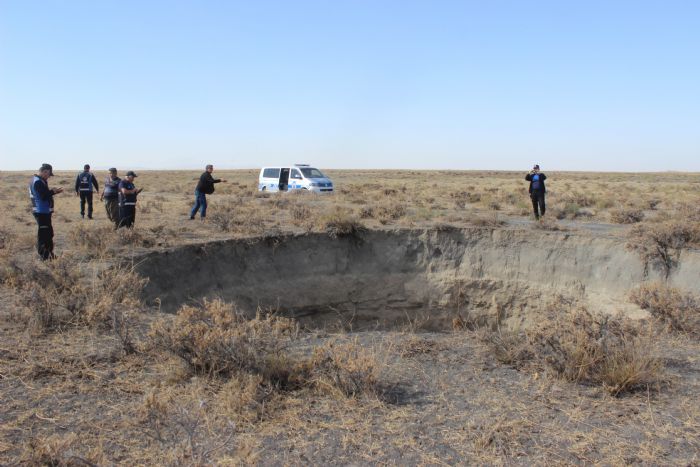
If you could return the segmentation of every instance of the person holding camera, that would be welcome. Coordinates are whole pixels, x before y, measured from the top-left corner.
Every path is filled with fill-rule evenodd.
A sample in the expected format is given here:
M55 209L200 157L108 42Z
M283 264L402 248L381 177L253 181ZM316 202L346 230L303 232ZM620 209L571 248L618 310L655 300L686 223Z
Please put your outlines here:
M545 185L546 175L540 172L540 167L536 164L530 172L525 176L525 180L530 182L529 188L529 192L532 202L535 219L539 220L541 216L544 216L546 208L545 203L545 194L546 190Z

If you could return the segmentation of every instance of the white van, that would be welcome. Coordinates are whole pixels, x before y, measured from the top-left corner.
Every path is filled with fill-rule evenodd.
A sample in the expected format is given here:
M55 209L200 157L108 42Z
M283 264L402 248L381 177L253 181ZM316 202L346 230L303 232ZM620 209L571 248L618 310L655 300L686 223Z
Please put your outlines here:
M319 170L306 164L296 164L292 166L285 166L263 167L260 172L259 177L259 191L278 192L276 191L306 190L318 193L333 192L333 186L332 181Z

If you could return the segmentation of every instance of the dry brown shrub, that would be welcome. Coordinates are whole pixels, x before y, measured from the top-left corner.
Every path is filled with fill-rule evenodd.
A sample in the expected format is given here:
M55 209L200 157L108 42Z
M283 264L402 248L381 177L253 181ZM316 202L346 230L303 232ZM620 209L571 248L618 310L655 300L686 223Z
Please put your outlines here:
M380 391L379 378L381 366L374 352L361 346L357 341L347 342L330 341L323 346L315 348L311 359L307 366L310 380L317 388L339 394L346 397L358 397L362 395L378 395Z
M254 374L241 374L236 377L228 380L219 388L216 399L216 407L219 412L231 418L241 419L248 423L253 423L261 419L265 410L265 405L274 395L274 388L266 384L262 376Z
M482 199L482 195L478 193L474 193L469 191L458 191L449 193L449 197L455 201L459 207L463 208L466 203L479 203Z
M490 343L498 360L519 369L531 366L538 368L548 368L567 381L588 384L599 384L611 394L616 395L664 382L662 360L655 356L655 342L651 333L620 317L595 316L583 308L569 313L545 320L535 328L522 331L499 331L493 334L486 334L485 340Z
M392 221L400 219L406 215L406 209L404 204L398 203L390 203L382 205L375 206L373 212L373 217L380 221L382 224L386 224Z
M292 208L291 213L293 221L298 223L307 221L312 215L311 210L309 207L303 204L297 204Z
M109 248L114 242L114 227L104 226L97 227L90 224L79 223L69 230L67 237L68 242L74 251L79 252L85 259L97 258L105 256Z
M351 211L345 210L337 207L336 209L321 216L318 220L318 224L319 229L326 232L331 238L337 238L347 236L355 236L365 230L364 226Z
M662 283L657 282L644 284L630 292L630 300L649 312L654 317L667 325L671 330L700 335L700 298Z
M139 294L147 281L137 274L131 266L115 266L111 268L102 268L82 262L82 257L71 257L66 255L50 262L44 262L36 260L17 267L21 278L14 283L15 288L25 299L29 313L27 320L28 327L32 333L39 334L51 331L59 327L84 325L113 330L122 343L124 351L128 353L135 351L129 332L129 315L140 309Z
M240 205L230 201L213 204L208 210L208 220L219 228L221 231L238 233L250 235L261 235L266 231L265 222L261 210L255 206Z
M620 224L632 224L640 222L644 219L644 214L642 210L621 208L622 209L617 209L610 212L610 217L612 222Z
M55 435L40 439L38 438L31 438L25 445L19 460L20 464L27 465L37 465L46 466L65 467L77 465L92 465L91 462L82 463L83 459L73 454L73 448L77 441L77 435L71 433L66 436L61 436Z
M168 389L158 386L146 393L138 417L135 421L141 428L144 434L158 442L166 450L161 455L160 462L166 465L187 465L200 466L212 464L212 454L229 446L235 432L236 425L230 418L224 427L219 424L217 432L211 432L211 423L215 421L209 412L209 403L212 393L217 389L209 385L210 381L198 381L178 390Z
M268 383L278 386L288 386L293 372L293 365L287 359L284 352L298 333L298 325L290 319L258 313L254 319L248 319L236 310L234 305L220 300L206 301L200 306L182 306L173 321L160 320L152 326L149 336L154 346L172 353L182 359L195 374L227 378L240 373L258 374Z
M686 248L700 246L700 222L684 222L670 221L661 223L649 224L640 224L633 227L628 236L627 248L638 253L646 265L659 266L665 273L666 278L678 263L681 251Z

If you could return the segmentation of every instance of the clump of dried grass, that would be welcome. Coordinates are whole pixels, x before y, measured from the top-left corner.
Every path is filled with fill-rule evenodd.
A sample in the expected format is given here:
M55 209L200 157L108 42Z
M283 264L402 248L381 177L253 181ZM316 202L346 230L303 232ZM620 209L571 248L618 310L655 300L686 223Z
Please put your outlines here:
M345 210L337 207L336 209L321 216L318 220L317 226L321 230L326 232L331 238L337 238L347 236L355 236L365 230L364 226L351 211Z
M149 335L153 346L170 352L183 360L190 368L193 373L204 376L229 378L234 375L244 373L260 375L266 383L283 387L290 384L294 366L286 357L285 351L298 333L298 325L292 320L272 315L263 315L259 312L254 319L246 319L232 304L217 300L203 302L202 306L182 306L173 321L161 320L153 324Z
M530 366L552 370L560 377L571 382L600 385L613 395L617 395L663 382L663 365L661 359L655 356L655 343L652 334L619 317L595 316L583 308L569 313L543 321L536 328L522 331L500 331L486 335L485 339L492 347L498 360L519 369Z
M628 237L627 248L638 253L647 266L651 265L660 267L668 278L671 271L678 263L681 251L686 248L700 246L700 222L691 222L669 221L660 223L636 225L630 232Z
M212 223L224 232L238 233L248 235L262 235L265 231L266 227L264 218L259 207L246 205L236 204L229 200L224 202L215 203L208 210L208 221Z
M311 359L307 365L308 377L314 386L322 390L326 390L347 397L358 397L362 395L378 395L380 391L379 380L381 366L375 353L371 350L363 347L356 341L348 342L330 341L323 346L315 348Z
M90 326L101 329L111 329L122 342L124 350L128 353L135 350L129 334L129 315L140 308L140 293L146 282L129 266L115 266L111 268L102 268L82 262L84 258L65 255L51 262L33 261L17 266L18 272L13 284L16 289L25 299L29 313L27 320L29 330L35 334L45 333L64 326Z
M43 438L37 438L33 437L28 440L18 460L20 465L36 465L62 467L85 465L98 465L93 462L99 462L99 459L94 458L86 459L77 455L75 447L78 443L78 436L73 433L64 436L54 435Z
M610 212L610 218L613 223L624 224L632 224L640 222L644 219L644 214L642 210L636 209L632 209L620 208L622 209L617 209Z
M68 244L74 251L78 252L86 259L97 258L105 256L109 248L114 242L114 228L107 226L94 227L96 226L83 223L79 223L71 228L68 232L67 236Z
M643 309L647 310L658 320L664 323L671 330L700 335L700 299L696 296L683 292L678 289L659 282L642 284L630 292L630 299Z

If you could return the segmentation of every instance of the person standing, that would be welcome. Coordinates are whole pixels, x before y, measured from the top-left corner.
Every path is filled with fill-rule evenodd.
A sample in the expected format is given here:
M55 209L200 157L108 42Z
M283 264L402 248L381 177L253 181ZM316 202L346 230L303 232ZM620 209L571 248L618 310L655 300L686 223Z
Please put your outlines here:
M81 218L85 218L85 204L88 203L88 218L92 220L93 208L93 185L96 192L99 191L98 183L95 176L90 171L90 164L84 164L84 171L78 174L75 184L75 188L76 196L80 197Z
M105 179L103 191L99 199L104 202L105 207L109 220L118 226L119 220L118 186L121 180L117 175L117 168L110 168L109 171L110 172L109 176Z
M137 196L143 189L138 189L137 190L133 182L134 178L138 176L132 171L128 171L124 179L120 181L118 186L119 198L119 222L116 228L123 227L132 228L135 221L136 206L137 200Z
M53 252L54 246L53 240L54 234L52 224L52 216L54 205L53 197L63 191L63 188L49 188L48 183L48 178L53 176L52 165L45 163L39 168L39 173L34 175L30 183L29 190L32 206L33 215L38 225L37 242L37 251L42 260L46 260L56 258Z
M208 194L213 194L215 190L214 184L227 181L224 179L214 179L212 175L213 169L213 165L210 164L205 166L205 171L201 175L195 190L195 203L190 213L190 219L193 220L197 212L201 207L201 219L204 220L206 216L207 203L206 196Z
M533 207L534 214L536 219L540 219L540 217L545 215L546 206L545 205L545 194L546 190L545 185L546 175L540 172L540 167L536 164L530 172L525 176L525 180L530 182L529 191Z

